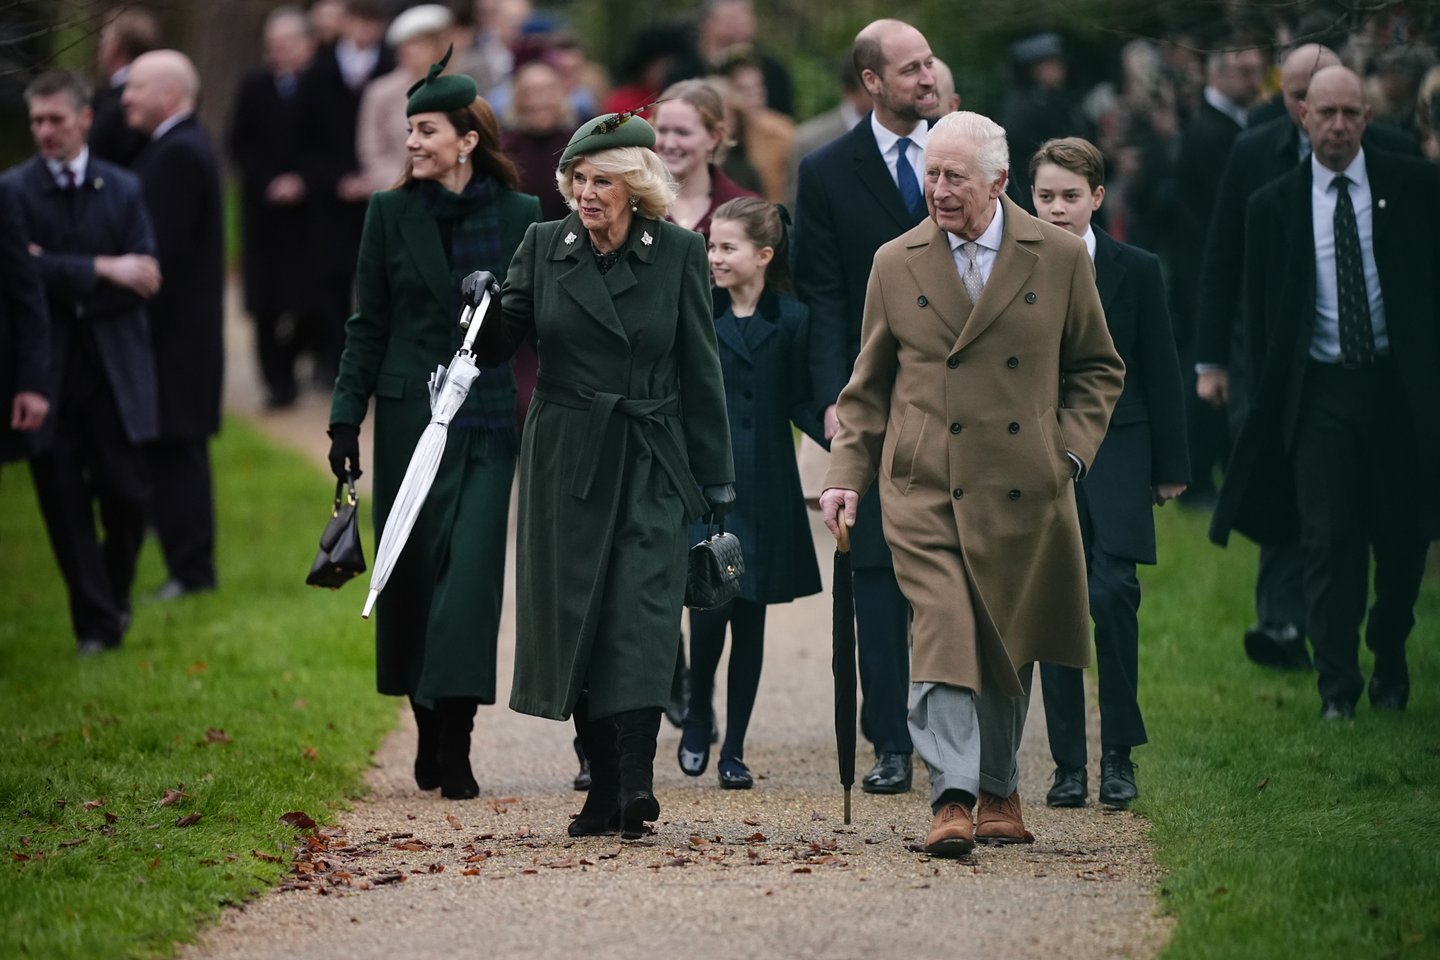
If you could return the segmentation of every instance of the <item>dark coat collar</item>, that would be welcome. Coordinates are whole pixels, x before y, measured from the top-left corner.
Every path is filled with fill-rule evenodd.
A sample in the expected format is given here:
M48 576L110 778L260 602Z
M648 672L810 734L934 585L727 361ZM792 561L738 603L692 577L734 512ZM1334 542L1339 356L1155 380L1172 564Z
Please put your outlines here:
M1102 229L1092 224L1096 240L1096 255L1095 260L1097 289L1103 306L1110 304L1126 272L1125 266L1121 258L1121 245Z

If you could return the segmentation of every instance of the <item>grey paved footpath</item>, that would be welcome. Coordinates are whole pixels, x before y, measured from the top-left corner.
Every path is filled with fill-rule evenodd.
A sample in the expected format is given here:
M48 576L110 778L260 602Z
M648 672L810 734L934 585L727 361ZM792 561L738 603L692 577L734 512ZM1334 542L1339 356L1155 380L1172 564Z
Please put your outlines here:
M471 756L483 796L457 803L417 791L410 777L414 731L406 711L376 754L368 796L342 815L340 831L303 868L321 872L230 912L183 955L188 960L246 958L516 957L657 958L1154 957L1167 941L1169 921L1158 916L1154 891L1160 878L1140 819L1127 812L1048 809L1042 804L1050 770L1038 694L1022 752L1024 814L1035 845L980 849L963 861L930 860L908 848L928 827L927 787L921 771L909 796L875 797L856 791L854 824L843 826L835 768L829 660L829 570L825 594L771 608L764 673L746 756L759 781L753 791L720 791L712 771L695 780L681 775L676 764L677 730L662 727L655 777L663 815L653 836L629 844L610 837L572 841L564 830L583 798L569 788L574 769L570 726L511 713L503 704L480 708ZM230 408L323 461L326 402L312 395L283 415L259 415L247 325L230 323ZM513 640L513 576L500 645L502 688L507 687ZM817 520L814 538L826 569L832 546ZM395 710L394 701L376 698L376 710ZM723 662L717 701L723 720ZM357 643L368 629L356 618Z

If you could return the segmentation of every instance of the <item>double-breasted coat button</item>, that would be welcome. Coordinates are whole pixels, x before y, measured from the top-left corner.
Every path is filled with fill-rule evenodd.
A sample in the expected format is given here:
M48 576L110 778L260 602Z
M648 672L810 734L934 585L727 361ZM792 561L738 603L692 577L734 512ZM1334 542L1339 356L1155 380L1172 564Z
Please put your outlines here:
M916 301L918 306L923 308L928 305L928 299L924 294L918 296Z
M963 489L956 487L952 492L953 498L958 500L964 497L964 493Z
M1035 292L1027 292L1025 296L1025 300L1027 304L1034 304L1037 299Z
M1020 429L1020 425L1016 422L1012 422L1008 425L1008 429L1011 434L1017 434Z
M1010 500L1015 501L1021 499L1021 491L1017 489L1013 489L1009 491L1009 496Z
M954 369L958 367L960 362L958 356L951 355L947 360L947 368Z
M1013 369L1019 367L1019 358L1012 356L1006 360L1007 367Z
M963 428L961 424L957 422L950 423L950 432L953 434L957 434L961 433Z

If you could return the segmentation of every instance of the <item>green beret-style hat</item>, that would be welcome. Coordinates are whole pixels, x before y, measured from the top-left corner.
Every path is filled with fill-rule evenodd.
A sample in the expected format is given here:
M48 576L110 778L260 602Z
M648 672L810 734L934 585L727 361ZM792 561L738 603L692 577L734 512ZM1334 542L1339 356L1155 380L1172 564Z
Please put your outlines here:
M619 114L611 113L586 122L575 131L560 158L558 166L562 168L577 157L613 148L630 147L654 148L656 140L655 131L651 125L634 111Z
M478 87L470 76L462 74L442 75L453 52L453 44L441 60L431 66L426 76L409 88L406 112L407 117L424 112L448 112L468 107L478 97Z

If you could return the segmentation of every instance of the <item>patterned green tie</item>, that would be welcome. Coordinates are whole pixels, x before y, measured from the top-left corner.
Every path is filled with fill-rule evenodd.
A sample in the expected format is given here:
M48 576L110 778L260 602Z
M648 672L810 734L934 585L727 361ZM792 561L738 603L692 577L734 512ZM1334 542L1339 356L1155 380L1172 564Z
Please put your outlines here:
M1343 362L1347 364L1365 364L1372 361L1375 347L1356 216L1349 192L1349 179L1342 175L1333 180L1337 195L1333 224L1340 342Z

